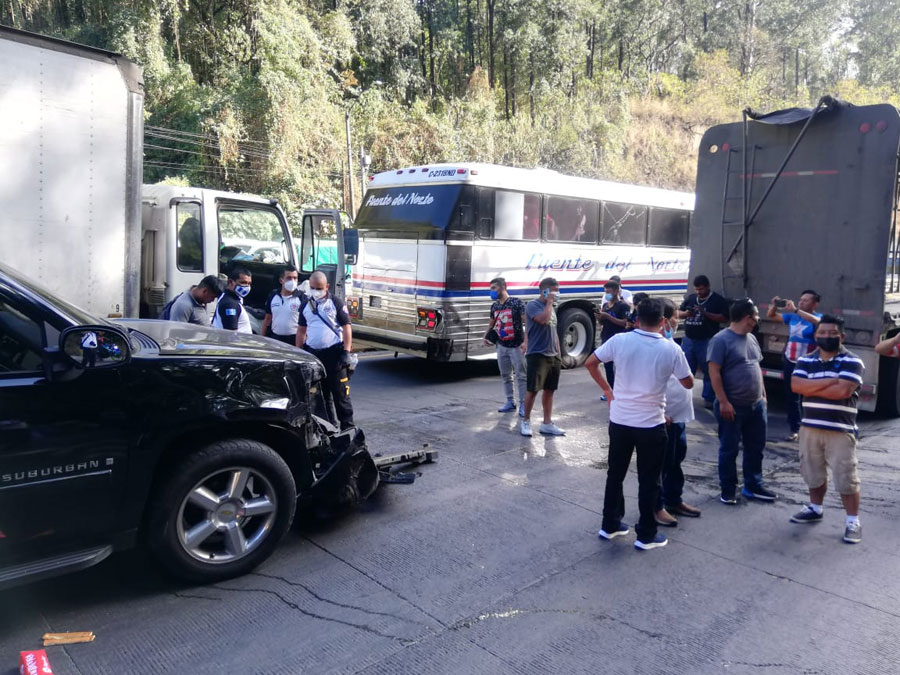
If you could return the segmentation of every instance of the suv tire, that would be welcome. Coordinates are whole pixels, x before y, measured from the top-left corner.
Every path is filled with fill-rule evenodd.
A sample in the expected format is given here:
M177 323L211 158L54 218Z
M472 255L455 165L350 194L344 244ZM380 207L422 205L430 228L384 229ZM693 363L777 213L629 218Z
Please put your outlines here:
M291 525L295 514L297 499L296 487L291 471L283 459L269 447L259 442L246 439L232 439L212 443L176 464L157 485L156 494L151 496L148 519L148 543L153 554L165 569L182 580L199 583L209 583L245 574L267 559Z

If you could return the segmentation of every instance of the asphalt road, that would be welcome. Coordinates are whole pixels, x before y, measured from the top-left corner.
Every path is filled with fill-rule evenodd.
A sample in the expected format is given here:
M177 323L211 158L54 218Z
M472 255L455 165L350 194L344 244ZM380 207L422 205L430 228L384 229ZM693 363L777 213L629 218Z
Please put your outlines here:
M710 412L698 406L698 421L689 426L686 500L702 508L703 516L667 531L671 543L664 549L638 553L632 536L609 542L597 540L606 463L606 408L585 370L564 372L555 420L569 432L565 438L521 437L516 416L497 414L501 390L494 363L434 367L410 358L375 357L362 361L351 395L373 451L392 452L428 446L441 454L438 463L420 466L415 484L382 486L373 499L338 520L302 522L258 573L208 587L182 587L167 581L140 552L117 555L94 569L0 594L0 675L14 674L19 650L38 647L44 631L94 631L94 643L48 648L54 674L191 673L777 673L832 674L895 673L900 662L900 540L897 536L900 421L863 417L860 460L864 541L858 547L842 544L843 514L836 495L828 494L824 523L796 526L787 521L805 500L795 445L777 441L787 433L780 396L772 392L765 477L780 499L772 504L721 505L717 499L715 430ZM637 484L633 472L626 481L627 521L637 519Z

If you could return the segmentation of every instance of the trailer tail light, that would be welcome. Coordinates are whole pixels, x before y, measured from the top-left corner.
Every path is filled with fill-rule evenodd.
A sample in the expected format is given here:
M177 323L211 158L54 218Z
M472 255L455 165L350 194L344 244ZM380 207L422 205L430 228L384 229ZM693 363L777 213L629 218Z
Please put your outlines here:
M864 134L868 133L870 131L871 127L869 123L867 122L863 122L859 127L859 131Z
M462 168L458 168L456 173L459 174L464 174L466 173L466 169Z
M435 331L441 320L441 313L439 310L419 307L417 310L417 321L416 326L417 330L429 331L431 332Z
M347 297L345 300L349 316L352 318L360 318L360 311L361 305L359 297Z
M886 121L882 120L881 120L876 123L875 128L879 133L882 133L886 130L888 125Z

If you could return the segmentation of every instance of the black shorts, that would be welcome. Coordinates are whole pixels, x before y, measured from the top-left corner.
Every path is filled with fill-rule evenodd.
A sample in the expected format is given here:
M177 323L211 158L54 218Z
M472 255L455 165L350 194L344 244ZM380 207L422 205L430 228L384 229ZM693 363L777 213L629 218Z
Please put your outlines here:
M555 391L558 387L561 368L561 359L557 356L549 356L542 354L526 354L527 391L532 392L543 390Z

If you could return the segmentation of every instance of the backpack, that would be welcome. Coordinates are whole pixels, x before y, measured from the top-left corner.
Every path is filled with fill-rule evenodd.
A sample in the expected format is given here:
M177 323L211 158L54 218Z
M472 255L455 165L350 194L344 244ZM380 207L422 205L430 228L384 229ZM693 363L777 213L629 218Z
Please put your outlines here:
M175 303L184 293L180 293L166 304L161 311L158 317L159 320L171 320L171 312L172 308Z

